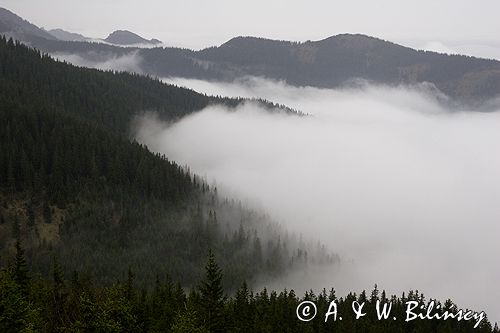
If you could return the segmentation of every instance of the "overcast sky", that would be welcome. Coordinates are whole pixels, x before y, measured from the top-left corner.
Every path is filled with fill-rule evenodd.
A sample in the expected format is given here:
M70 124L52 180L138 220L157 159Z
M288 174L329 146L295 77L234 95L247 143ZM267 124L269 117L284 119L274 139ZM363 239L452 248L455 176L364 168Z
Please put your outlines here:
M297 0L256 0L250 1L220 0L145 0L141 1L125 0L0 0L0 5L44 28L61 28L93 37L104 37L112 31L118 29L129 29L146 37L162 39L167 45L190 47L196 49L219 44L237 35L248 35L300 41L321 39L339 33L364 33L419 48L425 48L440 51L467 53L480 56L500 58L499 20L500 0L467 1L463 0L428 0L414 1L390 0L366 1L356 0L346 1L324 0L311 1Z

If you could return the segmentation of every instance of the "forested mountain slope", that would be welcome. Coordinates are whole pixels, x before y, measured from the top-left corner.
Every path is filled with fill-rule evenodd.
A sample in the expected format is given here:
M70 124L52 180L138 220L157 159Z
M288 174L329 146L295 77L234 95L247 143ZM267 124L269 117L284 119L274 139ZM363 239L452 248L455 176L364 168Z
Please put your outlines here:
M15 240L20 238L35 272L47 273L52 260L58 257L66 271L86 272L103 282L111 283L124 274L129 265L137 270L139 281L152 280L156 274L169 274L188 286L198 278L207 250L211 248L220 255L223 267L227 269L228 288L234 287L244 279L251 281L259 276L280 274L290 267L307 259L333 262L337 259L326 254L325 249L318 249L318 257L311 250L306 257L306 246L286 237L265 215L245 209L240 204L220 197L214 188L167 159L128 139L128 126L133 116L145 110L155 111L164 118L171 120L202 108L210 103L236 105L242 101L208 97L188 90L166 85L146 77L78 68L52 59L11 40L0 39L0 251L3 264L12 256Z
M197 53L198 58L218 64L229 72L234 68L251 75L266 76L284 80L293 85L309 85L323 87L336 87L354 78L362 78L376 83L395 84L409 84L423 82L430 82L436 85L438 89L450 96L461 99L478 98L487 98L500 94L500 62L459 55L448 55L416 50L376 38L358 34L341 34L317 41L308 41L304 43L296 43L249 37L240 37L234 38L219 47L210 48Z

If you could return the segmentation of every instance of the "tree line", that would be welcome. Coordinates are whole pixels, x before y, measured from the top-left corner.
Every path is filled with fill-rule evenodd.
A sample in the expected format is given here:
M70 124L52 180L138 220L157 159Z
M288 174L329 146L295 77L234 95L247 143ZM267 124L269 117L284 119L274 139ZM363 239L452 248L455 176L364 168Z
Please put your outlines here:
M244 281L235 292L228 296L223 285L223 273L216 261L215 255L210 251L203 275L195 287L187 290L168 277L163 279L157 277L151 290L136 286L134 272L129 268L126 278L108 287L103 287L75 272L69 277L65 276L57 260L53 260L50 278L44 279L30 274L22 248L17 242L14 263L0 270L0 331L5 332L180 332L186 333L219 332L439 332L495 332L499 332L498 325L494 326L485 318L476 329L474 322L451 320L416 320L409 322L402 320L379 320L373 311L367 311L367 315L357 320L350 309L352 302L357 301L373 309L378 300L389 301L394 305L391 314L404 319L404 303L411 299L424 304L428 301L422 293L412 291L399 297L387 295L376 286L369 295L364 291L358 294L350 293L344 297L338 297L334 289L316 294L311 290L301 297L297 296L293 290L279 292L264 290L254 293ZM335 301L343 320L323 320L322 315L307 323L297 318L296 310L300 303L305 300L316 302L319 313L326 313L330 302ZM440 312L456 309L456 305L450 300L442 303Z

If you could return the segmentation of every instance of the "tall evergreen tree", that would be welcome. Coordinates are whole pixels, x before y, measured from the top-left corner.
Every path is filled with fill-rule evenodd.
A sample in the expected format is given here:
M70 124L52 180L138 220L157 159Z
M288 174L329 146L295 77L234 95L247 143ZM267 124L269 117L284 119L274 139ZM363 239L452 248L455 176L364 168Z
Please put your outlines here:
M200 303L204 321L210 332L223 332L225 323L224 318L224 306L225 298L222 283L222 272L216 261L215 256L211 250L209 250L208 261L205 270L205 276L199 288L200 296Z

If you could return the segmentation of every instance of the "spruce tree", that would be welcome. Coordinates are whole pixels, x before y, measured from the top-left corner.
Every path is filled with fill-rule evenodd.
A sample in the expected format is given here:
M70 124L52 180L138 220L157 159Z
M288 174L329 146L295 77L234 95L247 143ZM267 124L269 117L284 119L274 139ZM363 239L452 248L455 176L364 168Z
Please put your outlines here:
M202 309L204 322L210 332L220 332L224 331L224 304L225 300L222 282L222 272L217 263L216 262L215 256L211 250L209 250L208 261L205 270L205 276L199 288L200 294L200 304Z

